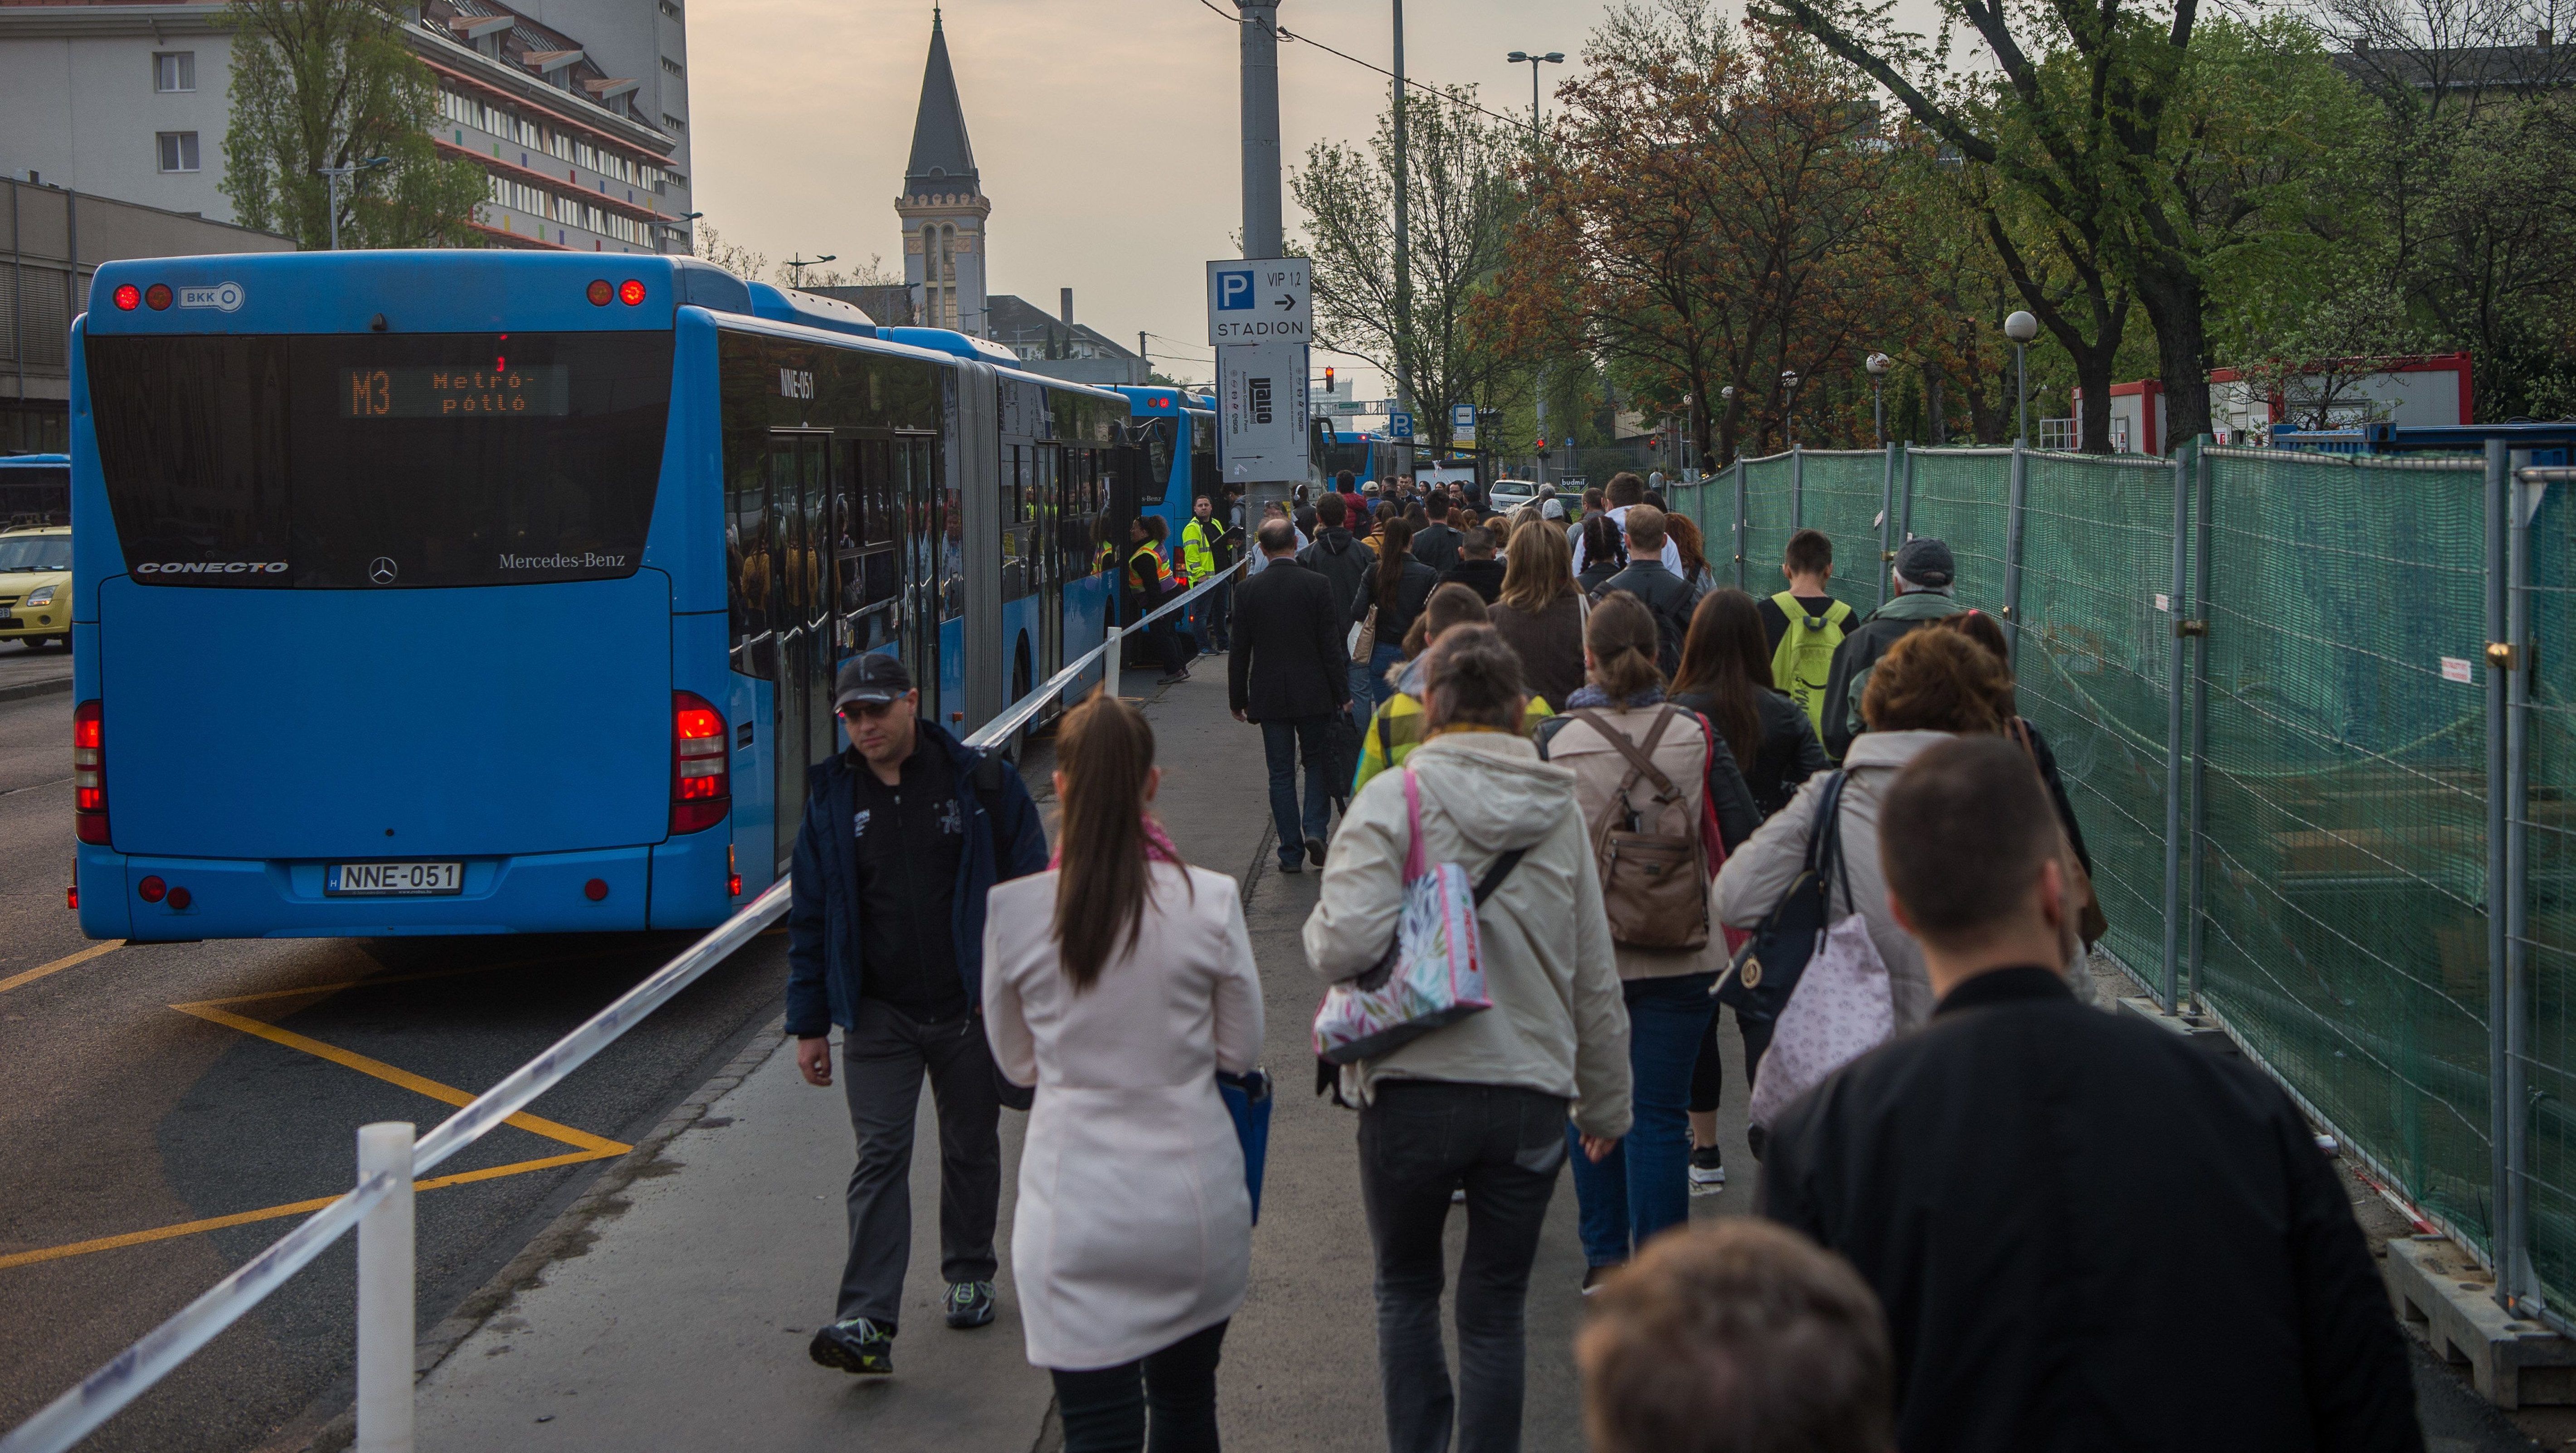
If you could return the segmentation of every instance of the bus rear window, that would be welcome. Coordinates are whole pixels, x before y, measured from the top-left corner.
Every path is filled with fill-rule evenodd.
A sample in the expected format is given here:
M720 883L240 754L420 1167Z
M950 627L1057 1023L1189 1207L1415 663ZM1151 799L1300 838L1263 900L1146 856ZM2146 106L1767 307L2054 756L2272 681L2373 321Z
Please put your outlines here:
M660 472L672 372L672 338L666 333L91 337L86 347L102 474L129 570L139 583L254 588L400 588L513 584L623 577L639 568Z

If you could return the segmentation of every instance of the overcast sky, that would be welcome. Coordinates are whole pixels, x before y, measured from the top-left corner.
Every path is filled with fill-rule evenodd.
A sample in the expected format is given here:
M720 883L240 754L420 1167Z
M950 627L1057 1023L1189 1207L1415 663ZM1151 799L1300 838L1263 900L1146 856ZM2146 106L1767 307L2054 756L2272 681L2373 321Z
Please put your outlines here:
M1076 318L1130 345L1146 329L1158 364L1186 379L1208 380L1203 261L1240 255L1231 240L1240 225L1237 28L1229 0L947 0L945 27L984 191L991 201L989 287L1054 311L1060 287L1075 289ZM777 258L837 253L843 268L879 253L900 274L900 233L891 202L900 189L932 22L927 0L699 0L690 7L691 134L696 204L727 238ZM1600 0L1407 0L1407 72L1423 82L1476 84L1483 103L1525 117L1530 103L1530 69L1504 60L1511 49L1565 52L1567 64L1543 67L1546 90L1577 69L1584 41L1609 6ZM1314 141L1365 139L1389 97L1386 78L1308 44L1280 45L1283 151L1292 168ZM1389 63L1390 0L1283 0L1280 24L1380 66ZM1379 396L1383 382L1366 372L1363 394ZM1301 230L1292 199L1288 230Z

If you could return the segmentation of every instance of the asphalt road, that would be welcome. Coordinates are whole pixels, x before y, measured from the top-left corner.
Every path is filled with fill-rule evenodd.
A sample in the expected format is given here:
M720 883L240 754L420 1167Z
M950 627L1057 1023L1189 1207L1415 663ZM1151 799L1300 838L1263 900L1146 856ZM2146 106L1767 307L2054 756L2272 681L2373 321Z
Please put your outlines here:
M69 694L0 701L0 914L0 1430L15 1425L293 1226L291 1214L176 1230L334 1196L354 1177L354 1129L373 1120L409 1119L425 1130L449 1112L436 1090L480 1092L676 952L687 936L237 942L119 947L34 977L33 972L89 949L64 901L71 860ZM501 1173L423 1192L418 1204L420 1326L425 1332L510 1260L599 1170L723 1064L776 1013L784 983L784 938L758 939L530 1109L561 1134L503 1128L439 1171ZM347 1240L100 1432L86 1448L233 1451L295 1446L348 1403L353 1327L353 1247Z

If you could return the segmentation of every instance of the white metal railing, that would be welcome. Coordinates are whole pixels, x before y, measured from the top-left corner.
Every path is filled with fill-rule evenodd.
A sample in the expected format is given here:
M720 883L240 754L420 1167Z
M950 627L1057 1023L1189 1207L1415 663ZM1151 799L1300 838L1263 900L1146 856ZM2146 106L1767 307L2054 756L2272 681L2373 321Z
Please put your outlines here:
M414 1225L414 1181L523 1109L781 917L790 903L791 881L781 879L670 962L417 1140L409 1122L381 1122L359 1128L358 1183L0 1439L0 1453L60 1453L74 1446L246 1314L354 1226L358 1232L356 1401L357 1453L408 1453L412 1449L416 1271ZM1240 564L1178 595L1129 626L1109 628L1103 641L968 736L967 745L988 748L1007 742L1099 659L1108 693L1117 694L1121 639L1243 574Z

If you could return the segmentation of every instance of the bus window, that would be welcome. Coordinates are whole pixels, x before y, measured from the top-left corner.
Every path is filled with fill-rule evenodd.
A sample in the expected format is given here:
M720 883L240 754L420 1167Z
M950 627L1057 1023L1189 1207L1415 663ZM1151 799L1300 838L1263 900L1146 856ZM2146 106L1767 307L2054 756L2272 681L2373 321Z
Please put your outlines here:
M1175 461L1178 420L1167 416L1153 418L1145 422L1141 430L1144 473L1139 483L1139 503L1146 505L1158 505L1163 502Z
M262 588L447 587L629 577L639 568L659 478L670 396L673 342L669 334L508 334L99 337L88 346L88 365L107 497L136 584Z
M735 462L727 492L726 529L733 670L767 678L775 668L770 619L771 579L767 493L768 460L765 451Z

